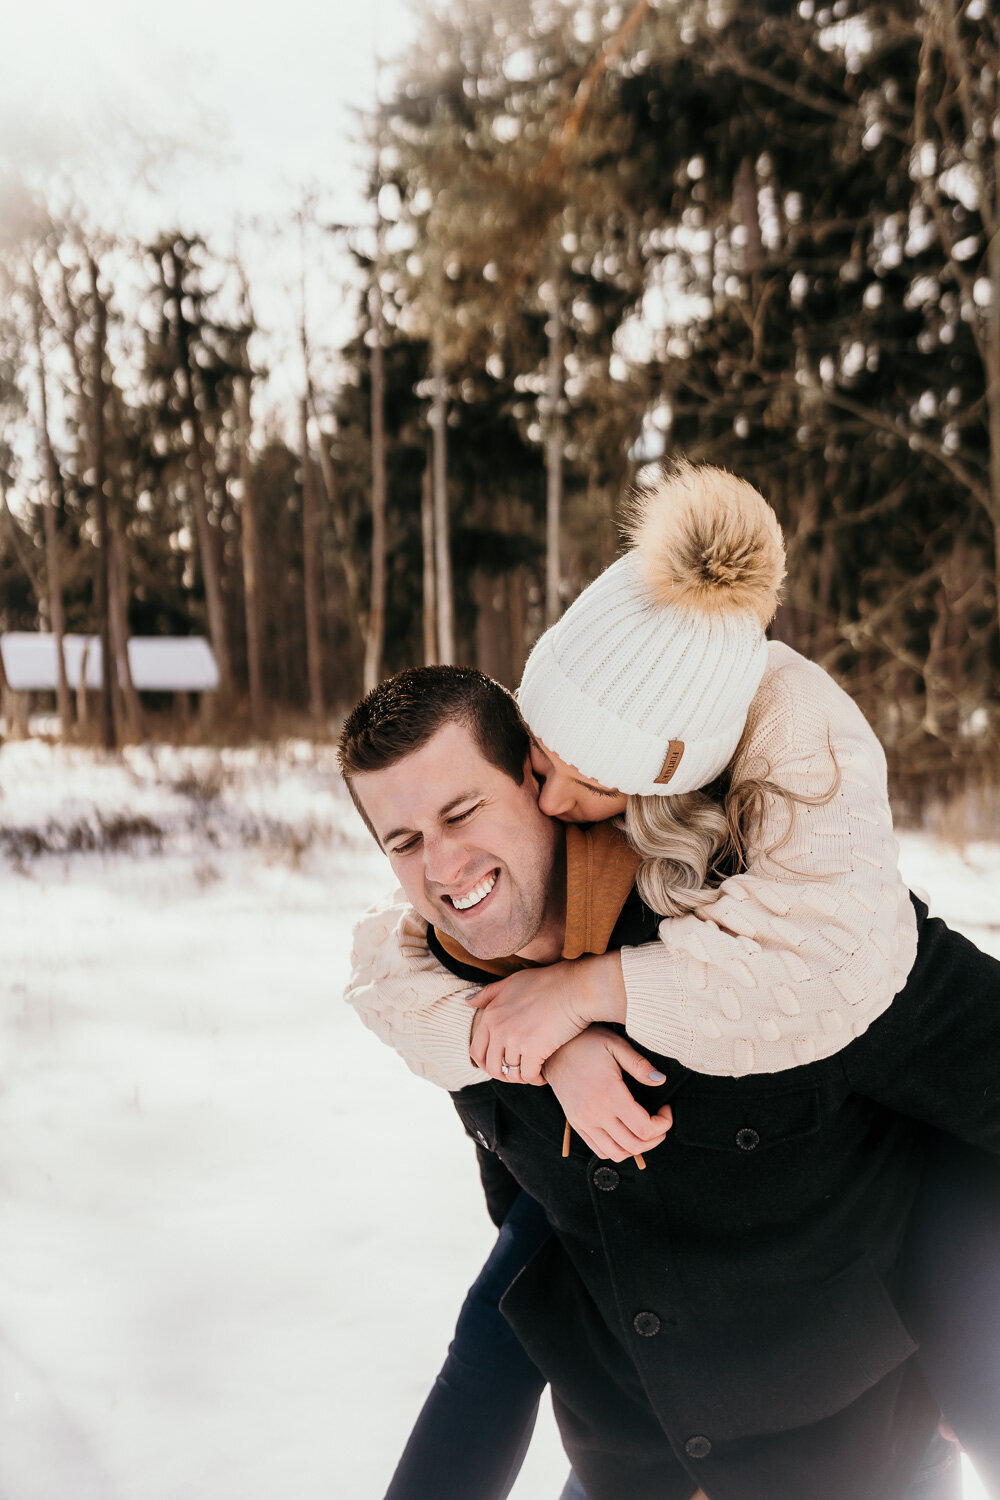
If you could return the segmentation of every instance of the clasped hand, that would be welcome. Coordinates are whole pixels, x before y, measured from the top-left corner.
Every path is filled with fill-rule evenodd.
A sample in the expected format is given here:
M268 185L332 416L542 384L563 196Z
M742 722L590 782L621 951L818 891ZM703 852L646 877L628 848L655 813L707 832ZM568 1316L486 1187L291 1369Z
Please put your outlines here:
M591 1151L603 1158L621 1163L634 1155L647 1153L662 1143L673 1122L671 1106L665 1103L652 1113L634 1098L623 1076L626 1072L646 1086L665 1083L665 1077L630 1042L605 1027L594 1024L557 1051L546 1064L546 1080L552 1088L569 1123Z
M550 1084L572 1128L597 1155L617 1162L660 1145L673 1121L669 1104L652 1114L634 1099L624 1080L625 1071L647 1086L662 1084L666 1079L626 1040L595 1021L625 1019L624 983L616 954L557 963L544 968L524 970L484 988L468 1001L477 1008L470 1047L471 1059L493 1078L512 1083Z
M587 1027L594 1017L587 1013L579 964L564 961L543 968L523 970L483 988L468 1002L480 1011L473 1028L469 1055L474 1063L496 1080L543 1085L542 1069L549 1056Z

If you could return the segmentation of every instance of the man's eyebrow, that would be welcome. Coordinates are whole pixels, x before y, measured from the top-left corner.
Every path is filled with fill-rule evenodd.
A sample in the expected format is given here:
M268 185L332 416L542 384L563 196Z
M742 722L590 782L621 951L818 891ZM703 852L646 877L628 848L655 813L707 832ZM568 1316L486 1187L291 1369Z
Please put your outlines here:
M441 807L437 815L439 819L443 819L460 804L466 801L474 799L481 794L471 791L460 794ZM411 835L416 831L405 827L400 827L386 834L382 841L384 847L392 840L402 835Z

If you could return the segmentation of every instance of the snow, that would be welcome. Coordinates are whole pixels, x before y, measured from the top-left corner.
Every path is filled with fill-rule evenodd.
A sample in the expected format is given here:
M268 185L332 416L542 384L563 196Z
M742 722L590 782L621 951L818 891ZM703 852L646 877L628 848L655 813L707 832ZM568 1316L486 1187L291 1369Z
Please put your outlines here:
M274 751L131 749L121 759L29 741L0 749L0 899L4 960L0 978L0 1231L4 1245L0 1301L0 1500L172 1500L211 1493L218 1500L268 1500L293 1488L299 1500L378 1500L445 1348L461 1297L492 1242L471 1151L445 1094L416 1079L341 1003L354 917L392 878L340 787L330 748L294 742ZM931 893L935 910L1000 955L1000 846L979 844L962 851L922 834L902 839L907 878ZM556 1500L567 1468L546 1409L513 1500Z

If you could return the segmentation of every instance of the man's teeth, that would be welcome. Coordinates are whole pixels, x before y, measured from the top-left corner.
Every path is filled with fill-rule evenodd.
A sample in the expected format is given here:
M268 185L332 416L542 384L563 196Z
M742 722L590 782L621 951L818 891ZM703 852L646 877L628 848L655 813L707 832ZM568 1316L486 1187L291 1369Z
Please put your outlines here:
M463 911L479 904L492 889L496 879L496 872L492 872L473 890L461 898L453 898L453 904L456 909Z

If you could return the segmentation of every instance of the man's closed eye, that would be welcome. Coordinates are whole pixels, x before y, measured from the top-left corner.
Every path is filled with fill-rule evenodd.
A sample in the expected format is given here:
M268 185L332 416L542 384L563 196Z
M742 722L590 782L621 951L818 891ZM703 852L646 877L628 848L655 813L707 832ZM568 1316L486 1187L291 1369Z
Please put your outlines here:
M447 818L446 821L448 825L453 825L458 824L469 818L475 812L481 808L482 802L475 805Z

